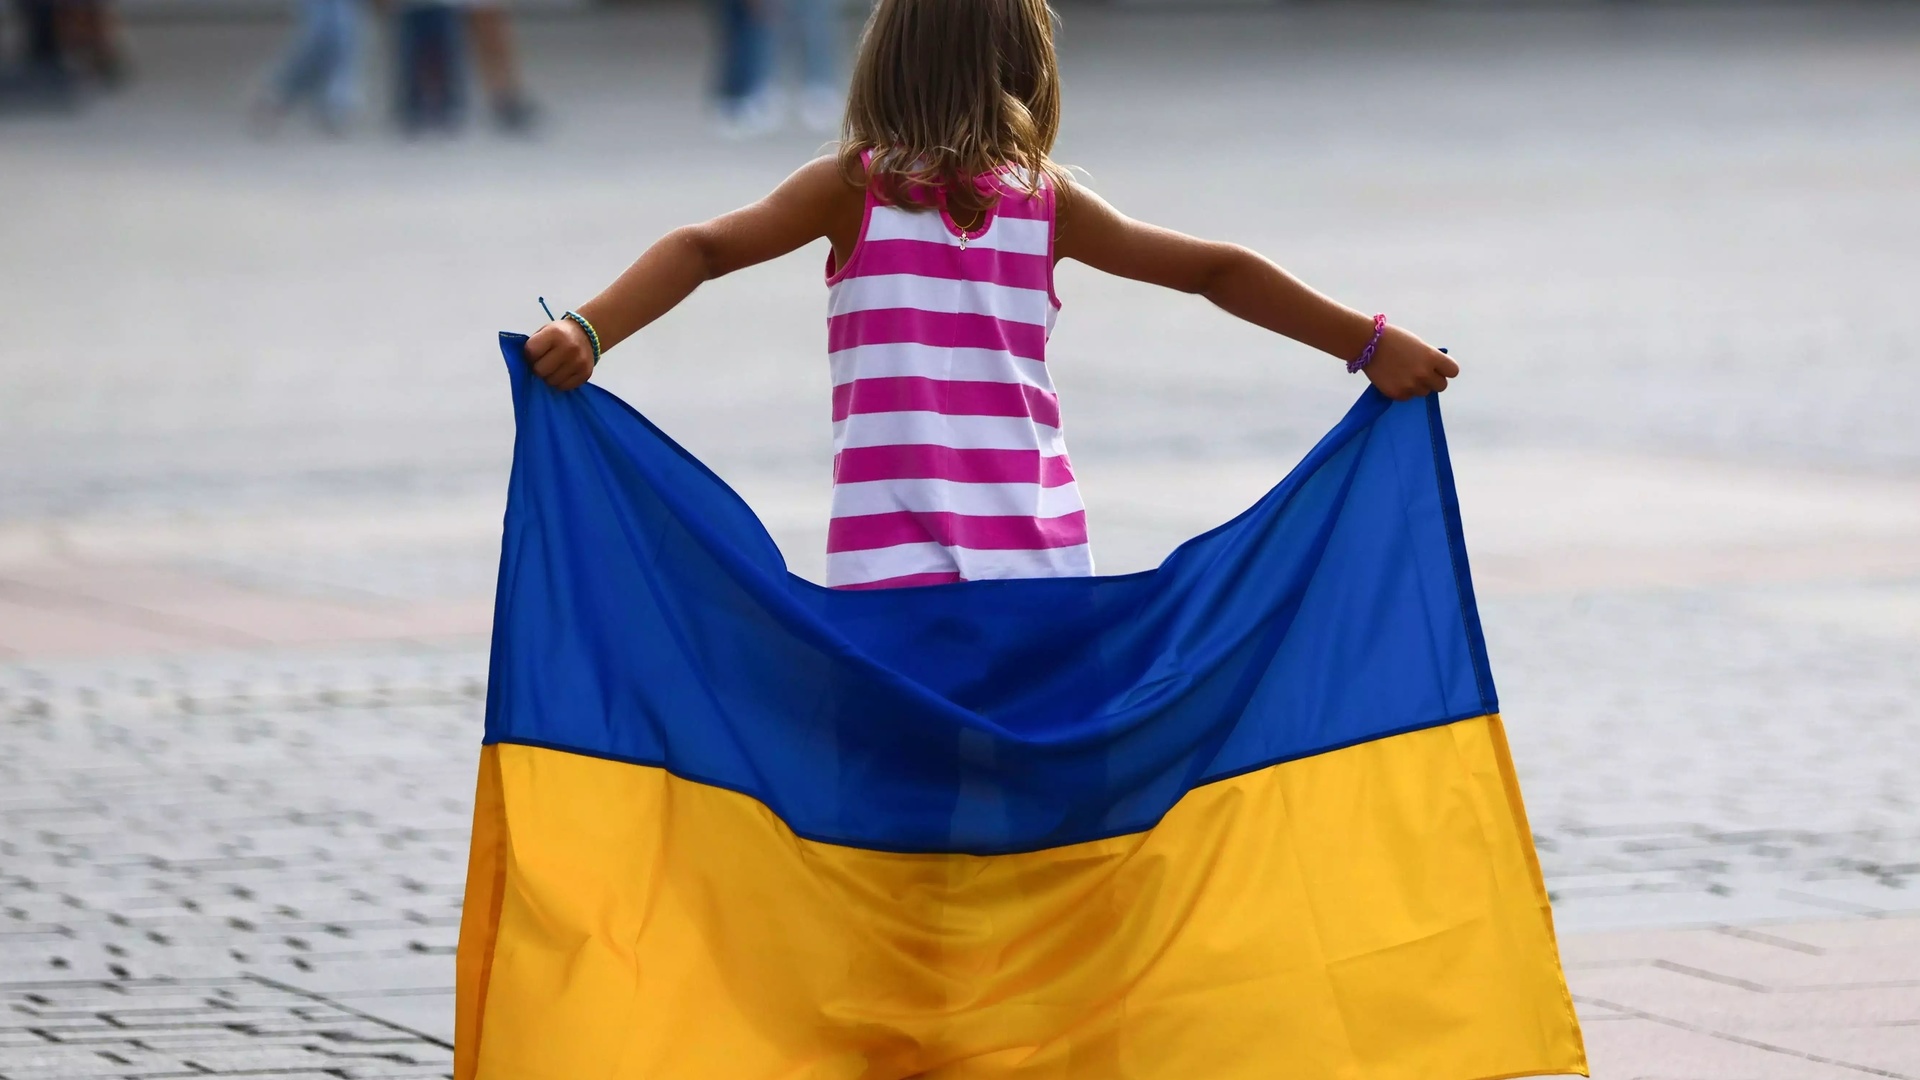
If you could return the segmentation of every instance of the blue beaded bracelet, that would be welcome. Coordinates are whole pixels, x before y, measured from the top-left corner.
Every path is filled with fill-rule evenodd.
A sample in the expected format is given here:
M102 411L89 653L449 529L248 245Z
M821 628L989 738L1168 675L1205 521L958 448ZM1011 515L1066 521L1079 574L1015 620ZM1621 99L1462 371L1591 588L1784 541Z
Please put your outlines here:
M596 369L602 355L602 345L596 330L586 318L575 310L566 310L559 318L574 322L585 332L589 339L593 353L593 364ZM551 321L554 318L543 297L539 297L538 302Z
M596 368L601 359L602 351L601 343L596 330L586 318L574 310L569 310L563 313L562 318L573 321L583 329L589 338L593 352L593 361Z

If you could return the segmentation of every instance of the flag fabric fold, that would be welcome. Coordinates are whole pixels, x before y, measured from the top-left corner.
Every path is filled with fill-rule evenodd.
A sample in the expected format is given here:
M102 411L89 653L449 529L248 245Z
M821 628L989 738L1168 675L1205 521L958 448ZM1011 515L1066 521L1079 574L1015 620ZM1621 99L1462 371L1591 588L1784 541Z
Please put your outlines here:
M501 335L519 424L505 523L471 864L459 951L456 1076L493 1078L1394 1078L1452 1080L1586 1072L1480 632L1436 397L1394 404L1370 390L1286 478L1238 518L1182 545L1156 570L1127 576L989 581L878 591L832 591L792 576L761 522L721 480L620 400L593 386L561 395L529 374L518 335Z

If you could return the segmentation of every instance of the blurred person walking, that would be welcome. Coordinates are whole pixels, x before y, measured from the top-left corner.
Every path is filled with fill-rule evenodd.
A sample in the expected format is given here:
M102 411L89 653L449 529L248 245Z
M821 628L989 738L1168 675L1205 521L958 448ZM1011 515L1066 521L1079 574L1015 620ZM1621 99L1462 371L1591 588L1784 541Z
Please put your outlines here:
M772 44L769 6L777 0L711 0L716 24L716 64L714 89L720 132L730 138L752 137L777 129L781 123L780 109L773 97L770 79Z
M334 135L343 132L358 104L358 68L362 15L359 0L301 0L297 27L256 108L256 123L263 128L276 127L293 109L310 102L319 126Z
M464 117L466 98L463 22L459 8L448 0L403 0L395 14L396 60L396 115L402 132L410 136L436 131L450 132L458 128Z
M778 50L784 62L797 62L798 90L795 111L801 124L809 131L821 134L838 133L843 106L841 89L841 0L770 0L780 5Z
M82 81L89 79L112 90L126 81L127 64L112 9L106 0L15 0L14 6L20 41L20 58L11 70L0 70L0 108L60 108L75 104Z
M843 103L840 88L840 0L714 0L718 35L716 93L722 133L731 137L749 137L779 130L794 113L806 129L823 134L838 131ZM790 64L798 84L790 93L781 76Z
M539 110L526 93L511 31L510 17L503 0L483 0L469 9L467 24L471 34L476 65L496 128L509 133L527 133L538 123Z
M121 44L117 18L109 0L54 0L60 16L60 39L69 58L77 63L80 73L91 76L101 85L111 89L124 84L128 74L128 65Z
M64 55L57 0L15 0L16 25L20 40L20 56L14 68L0 75L0 107L45 108L71 105L74 100L72 80Z

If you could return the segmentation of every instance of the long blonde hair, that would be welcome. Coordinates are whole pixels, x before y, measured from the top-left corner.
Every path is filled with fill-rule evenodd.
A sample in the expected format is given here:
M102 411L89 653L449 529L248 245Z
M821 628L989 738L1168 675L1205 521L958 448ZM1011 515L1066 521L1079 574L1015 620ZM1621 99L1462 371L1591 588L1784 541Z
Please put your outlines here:
M997 199L997 191L976 189L974 179L1010 166L1015 184L1032 193L1047 183L1057 192L1068 189L1068 176L1049 156L1057 135L1060 112L1059 74L1053 40L1055 16L1045 0L879 0L864 30L854 68L838 155L841 171L851 182L868 184L882 201L908 208L931 208L942 195L949 210L967 218L988 210Z

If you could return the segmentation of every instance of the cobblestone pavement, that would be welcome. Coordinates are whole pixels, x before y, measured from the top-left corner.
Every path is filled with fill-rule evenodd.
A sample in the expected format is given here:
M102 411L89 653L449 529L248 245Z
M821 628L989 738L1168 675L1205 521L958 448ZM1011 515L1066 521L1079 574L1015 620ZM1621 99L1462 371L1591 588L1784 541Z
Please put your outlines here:
M1906 418L1920 385L1920 201L1920 9L1831 3L1797 8L1462 10L1347 5L1176 16L1068 10L1068 159L1125 209L1267 249L1315 282L1445 339L1470 366L1446 407L1496 675L1597 1076L1685 1080L1920 1075L1920 430ZM527 25L530 66L559 123L533 144L481 137L406 147L366 129L335 143L290 130L264 143L240 135L241 88L278 33L271 25L135 25L144 87L69 124L8 123L0 140L0 283L16 312L0 345L0 1077L442 1076L509 417L490 330L530 322L533 296L578 297L668 225L750 198L812 149L810 138L723 145L697 116L699 19L675 11ZM1135 570L1247 504L1338 416L1355 387L1197 305L1067 270L1057 353L1104 570ZM608 365L605 380L738 483L804 574L819 574L827 455L823 400L817 265L795 258L710 289Z
M267 1002L275 985L325 995L334 1011L281 1019L287 1059L349 1010L363 1009L441 1041L451 1037L451 971L465 863L483 657L473 651L400 650L388 645L372 653L215 655L186 662L130 662L9 670L1 696L4 795L0 795L0 959L7 993L105 993L124 985L157 993L164 980L185 980L174 996L206 995L241 973L269 981L248 992ZM197 1052L233 1043L208 1013L209 1040L190 1044ZM416 1033L412 1052L445 1068L444 1056ZM15 1080L9 1049L0 1049L0 1075ZM425 1075L416 1071L361 1072L334 1075Z
M77 1080L83 1078L190 1076L286 1077L295 1080L364 1080L447 1076L449 1050L417 1034L319 997L259 979L152 980L118 978L101 981L51 981L0 987L0 1073L12 1080Z

